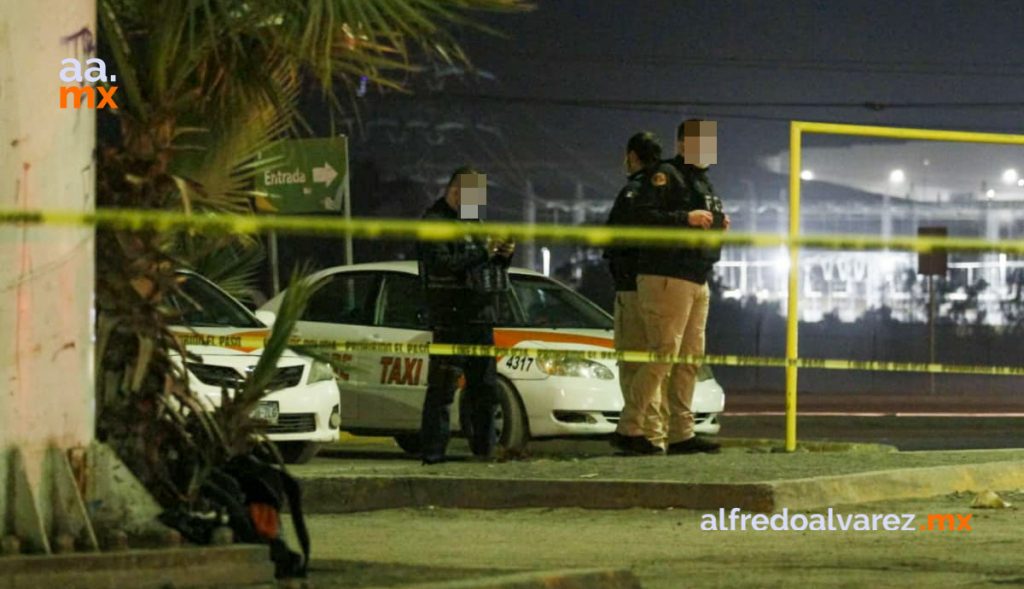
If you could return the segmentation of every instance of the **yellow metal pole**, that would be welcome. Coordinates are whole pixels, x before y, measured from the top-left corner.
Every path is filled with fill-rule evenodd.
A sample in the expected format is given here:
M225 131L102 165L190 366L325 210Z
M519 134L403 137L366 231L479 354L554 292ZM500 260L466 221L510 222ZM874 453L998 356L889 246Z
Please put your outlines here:
M794 121L790 124L796 124L802 133L814 133L838 135L849 135L865 137L879 137L897 139L951 142L985 143L990 144L1019 145L1024 144L1024 135L942 130L856 125L799 121Z
M795 362L798 358L799 286L799 247L792 241L789 245L789 266L787 308L786 375L786 434L785 447L787 452L796 451L797 383L798 370ZM800 123L793 121L790 127L790 173L789 232L792 239L800 234L801 130Z

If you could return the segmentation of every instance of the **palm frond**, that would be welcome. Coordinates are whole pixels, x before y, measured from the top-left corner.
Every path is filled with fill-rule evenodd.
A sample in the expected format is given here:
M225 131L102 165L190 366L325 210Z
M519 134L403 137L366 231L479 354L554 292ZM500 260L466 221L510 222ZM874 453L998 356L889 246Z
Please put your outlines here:
M203 255L194 260L192 267L195 271L211 280L235 298L245 301L254 301L257 290L256 283L259 271L266 260L265 251L259 242L242 243L234 242L225 244L223 239L210 243Z
M303 80L318 82L334 117L344 114L345 97L354 101L353 88L363 75L380 88L402 90L408 76L434 60L470 63L449 29L464 26L494 33L472 16L475 11L515 11L531 7L521 0L99 0L100 46L109 53L127 96L123 107L109 114L120 121L119 141L98 151L97 194L102 205L148 208L180 208L188 212L218 211L249 212L253 178L275 162L259 156L276 140L310 129L298 112L296 99ZM265 393L312 287L296 273L258 364L242 388L210 416L187 386L187 374L173 362L172 349L183 359L189 354L167 328L170 318L161 309L161 296L178 291L174 268L184 263L200 270L237 295L243 295L263 255L252 238L182 234L171 237L144 231L97 232L97 306L99 313L98 390L104 391L98 422L137 475L168 504L196 492L200 480L226 456L249 449L258 430L249 414Z
M250 450L255 435L260 433L260 425L249 417L261 399L268 394L270 385L276 374L281 357L288 348L293 330L314 291L314 285L307 280L303 270L298 269L293 274L287 291L278 310L277 317L257 363L241 387L232 398L226 395L216 413L216 419L226 438L226 445L233 454Z

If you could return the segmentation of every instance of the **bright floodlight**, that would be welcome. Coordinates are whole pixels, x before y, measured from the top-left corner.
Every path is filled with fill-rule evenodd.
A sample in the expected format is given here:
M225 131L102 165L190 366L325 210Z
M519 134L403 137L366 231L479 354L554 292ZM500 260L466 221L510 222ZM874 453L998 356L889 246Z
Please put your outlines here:
M886 252L881 255L880 266L883 273L887 275L892 273L895 267L895 262L894 257L890 254Z
M890 182L896 184L901 183L905 181L905 172L901 169L895 169L890 172L889 179Z
M1018 173L1016 169L1011 168L1005 170L1002 175L1002 179L1004 183L1009 184L1013 184L1018 181L1019 177Z
M805 181L812 181L815 177L813 171L809 170L803 170L800 174L800 178Z
M773 263L776 269L781 272L787 272L790 267L790 258L786 248L780 248L778 254L773 258Z
M989 199L993 199L995 195L995 193L994 189L988 189L985 193L986 197Z
M1018 179L1016 184L1017 184L1018 187L1024 187L1024 178L1020 179Z

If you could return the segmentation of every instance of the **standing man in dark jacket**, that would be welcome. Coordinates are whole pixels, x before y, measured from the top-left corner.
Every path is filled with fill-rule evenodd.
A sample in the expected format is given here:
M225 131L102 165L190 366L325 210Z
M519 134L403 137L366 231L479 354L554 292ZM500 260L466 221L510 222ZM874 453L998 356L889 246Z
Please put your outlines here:
M705 331L710 297L707 283L720 251L719 247L641 248L638 260L637 292L644 323L648 349L656 353L701 356L705 350ZM635 210L637 221L642 224L685 228L689 230L727 230L730 223L706 175L706 169L717 161L717 128L713 121L687 120L677 130L677 157L658 166L645 184ZM719 445L695 436L692 403L698 364L647 363L642 366L633 379L631 394L647 407L648 412L656 410L662 417L660 427L646 427L645 436L653 446L665 446L669 454L719 451Z
M640 350L646 347L643 322L637 298L637 264L638 248L631 246L609 248L604 255L608 259L616 293L614 307L614 337L616 350ZM657 165L661 157L661 145L651 132L641 132L632 136L627 142L625 164L629 179L615 200L608 219L607 225L631 226L639 224L634 217L633 208L647 175ZM619 362L619 381L624 400L624 405L617 427L611 441L613 446L629 454L655 453L658 449L647 441L644 428L645 416L642 411L652 409L643 407L632 397L631 386L634 375L641 365L633 362ZM656 424L660 418L656 413L654 419Z
M470 236L450 242L422 242L419 246L420 275L425 287L434 343L493 345L493 328L497 318L498 293L508 288L508 270L515 244ZM496 378L496 362L494 357L431 355L428 368L428 385L422 413L421 429L422 459L425 465L444 461L446 448L450 437L450 410L461 376L465 377L463 429L470 432L470 447L475 456L490 457L496 443L494 417L497 403ZM486 176L464 166L455 171L450 179L444 196L437 200L423 215L423 219L479 222L479 206L486 204Z

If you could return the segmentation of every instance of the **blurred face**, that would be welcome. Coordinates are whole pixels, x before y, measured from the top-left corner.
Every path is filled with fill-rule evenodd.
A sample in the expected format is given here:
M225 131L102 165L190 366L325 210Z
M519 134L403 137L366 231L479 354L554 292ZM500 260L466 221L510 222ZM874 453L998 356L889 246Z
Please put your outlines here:
M677 147L683 157L685 163L699 167L704 168L717 163L717 123L713 121L693 121L685 123L683 140L678 141Z
M639 157L632 151L628 151L624 162L627 173L632 174L644 168L644 167Z
M486 204L486 174L460 174L454 185L453 183L449 188L446 200L451 207L459 212L460 219L479 219L479 207Z

